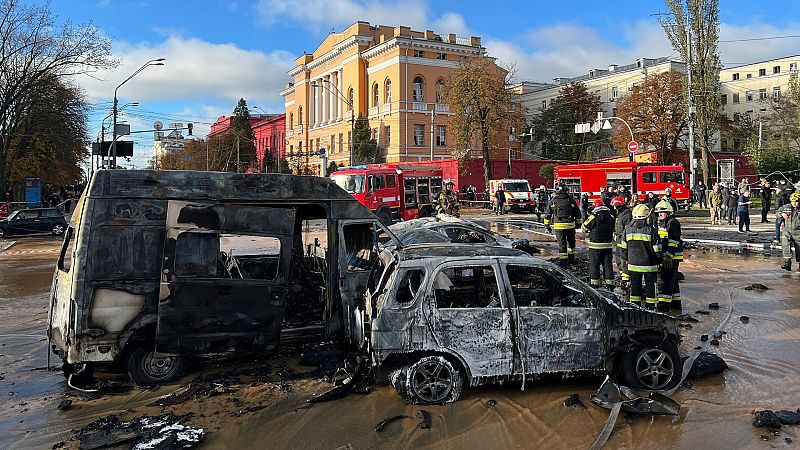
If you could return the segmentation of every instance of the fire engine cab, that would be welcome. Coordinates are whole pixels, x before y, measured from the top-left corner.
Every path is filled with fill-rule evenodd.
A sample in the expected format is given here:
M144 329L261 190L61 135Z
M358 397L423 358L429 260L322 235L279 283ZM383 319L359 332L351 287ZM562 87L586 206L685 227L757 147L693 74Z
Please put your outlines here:
M333 180L387 224L400 220L408 220L419 217L428 217L436 214L435 198L442 190L442 169L437 167L410 166L396 163L347 167L341 168L330 175Z
M688 208L691 194L683 167L679 165L645 165L634 162L611 162L607 163L576 164L572 165L559 165L554 170L555 184L565 183L571 193L591 193L589 200L599 199L600 186L621 185L626 186L629 192L637 194L640 199L644 199L649 191L659 196L664 195L667 188L672 188L672 196L680 205Z

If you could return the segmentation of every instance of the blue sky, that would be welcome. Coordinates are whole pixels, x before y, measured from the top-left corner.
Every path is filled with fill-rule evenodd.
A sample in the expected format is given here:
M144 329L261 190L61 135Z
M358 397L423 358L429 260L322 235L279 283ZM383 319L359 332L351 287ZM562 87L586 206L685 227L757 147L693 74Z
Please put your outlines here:
M587 72L590 68L632 63L638 57L675 56L653 14L668 11L662 0L576 1L545 2L527 1L481 2L446 0L193 0L52 0L51 8L60 19L80 23L92 21L113 41L112 53L122 63L115 69L75 79L84 88L94 111L89 128L93 137L100 129L100 119L108 113L115 86L148 59L166 57L166 66L148 68L119 90L120 103L139 101L140 107L129 107L125 117L135 129L150 129L154 120L192 122L202 136L217 116L231 113L239 97L270 112L283 112L282 98L276 94L290 80L286 73L297 54L313 51L329 31L339 31L358 20L385 25L408 25L415 29L431 29L438 33L481 36L490 55L516 68L518 80L548 81L557 76L576 76ZM721 40L793 35L800 35L800 1L772 0L755 1L721 0ZM720 43L723 64L729 66L800 53L800 37L766 41ZM138 136L134 164L142 168L150 154L152 137Z

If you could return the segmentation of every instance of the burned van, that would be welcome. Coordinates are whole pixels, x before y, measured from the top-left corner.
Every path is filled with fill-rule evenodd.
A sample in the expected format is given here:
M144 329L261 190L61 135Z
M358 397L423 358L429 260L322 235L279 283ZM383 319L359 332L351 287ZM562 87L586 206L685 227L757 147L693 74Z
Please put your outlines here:
M370 272L377 263L376 242L392 238L375 216L328 178L268 174L242 174L184 171L103 170L96 172L78 204L65 235L52 286L48 333L54 352L64 360L67 371L99 364L121 363L135 383L146 385L167 382L179 376L191 356L267 351L284 342L352 336L355 305L362 300Z

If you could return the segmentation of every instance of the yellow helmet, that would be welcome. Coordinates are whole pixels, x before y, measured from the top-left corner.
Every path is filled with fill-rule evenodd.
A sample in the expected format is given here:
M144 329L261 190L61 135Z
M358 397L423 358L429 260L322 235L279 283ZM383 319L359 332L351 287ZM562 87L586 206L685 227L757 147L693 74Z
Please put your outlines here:
M654 211L658 213L663 212L673 213L674 209L670 202L665 200L660 200L657 204L654 209Z
M639 204L632 209L632 215L633 219L646 219L650 213L650 209L647 205L643 204Z
M800 193L794 192L796 193L791 194L790 199L790 201L800 201Z

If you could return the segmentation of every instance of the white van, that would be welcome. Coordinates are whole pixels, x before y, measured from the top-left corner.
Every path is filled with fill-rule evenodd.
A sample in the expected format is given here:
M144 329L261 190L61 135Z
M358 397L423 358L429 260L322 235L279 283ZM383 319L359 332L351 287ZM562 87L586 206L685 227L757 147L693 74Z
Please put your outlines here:
M505 209L514 212L535 212L536 206L535 199L530 187L528 180L522 179L500 179L498 180L490 180L489 193L493 208L496 208L496 202L495 193L498 189L498 186L502 186L505 193Z

